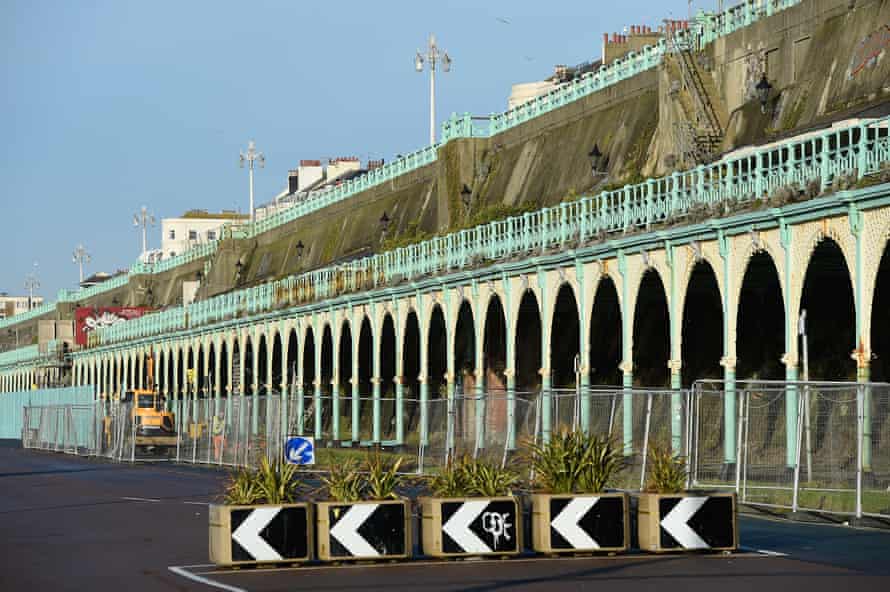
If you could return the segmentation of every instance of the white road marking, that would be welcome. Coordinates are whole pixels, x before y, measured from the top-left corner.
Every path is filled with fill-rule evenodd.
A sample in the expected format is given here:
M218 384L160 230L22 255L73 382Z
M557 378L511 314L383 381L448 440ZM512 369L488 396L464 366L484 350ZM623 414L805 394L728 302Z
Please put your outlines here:
M193 581L229 592L247 592L247 590L243 588L228 585L217 582L208 578L197 575L190 572L185 568L190 567L206 567L204 566L168 566L168 570L180 576Z
M161 501L160 499L156 499L136 497L123 497L120 499L131 501L150 502L157 503Z
M752 552L764 555L775 557L786 557L790 554L781 552L754 548L740 545L739 550L748 552Z
M207 506L211 505L210 503L206 502L186 501L182 502L185 504L194 505Z

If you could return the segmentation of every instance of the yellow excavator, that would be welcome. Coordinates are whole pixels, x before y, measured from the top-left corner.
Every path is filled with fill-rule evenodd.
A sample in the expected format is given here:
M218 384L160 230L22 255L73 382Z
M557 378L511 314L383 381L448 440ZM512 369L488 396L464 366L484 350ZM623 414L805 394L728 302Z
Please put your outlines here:
M162 452L168 448L175 448L177 444L177 436L175 428L175 417L173 413L165 409L163 398L154 388L128 390L122 395L121 402L133 402L132 418L135 429L135 446L147 451ZM148 385L153 385L153 360L150 355L146 360L147 379Z

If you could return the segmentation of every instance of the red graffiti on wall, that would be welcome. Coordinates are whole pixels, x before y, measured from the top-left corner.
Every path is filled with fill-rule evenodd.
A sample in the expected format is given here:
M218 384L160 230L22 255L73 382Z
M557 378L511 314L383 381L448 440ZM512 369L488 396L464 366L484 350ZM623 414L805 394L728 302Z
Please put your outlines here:
M855 76L866 67L873 66L882 52L890 45L890 25L886 25L873 32L862 40L853 52L853 57L851 61L851 78Z

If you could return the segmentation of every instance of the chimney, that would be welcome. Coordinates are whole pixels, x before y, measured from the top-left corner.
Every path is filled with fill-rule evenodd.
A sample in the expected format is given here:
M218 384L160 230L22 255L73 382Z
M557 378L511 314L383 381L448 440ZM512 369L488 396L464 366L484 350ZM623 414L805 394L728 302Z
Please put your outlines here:
M603 42L604 44L608 44L609 42L609 38L608 33L603 33Z
M293 194L297 192L299 187L298 179L299 177L297 170L290 170L288 173L288 193Z

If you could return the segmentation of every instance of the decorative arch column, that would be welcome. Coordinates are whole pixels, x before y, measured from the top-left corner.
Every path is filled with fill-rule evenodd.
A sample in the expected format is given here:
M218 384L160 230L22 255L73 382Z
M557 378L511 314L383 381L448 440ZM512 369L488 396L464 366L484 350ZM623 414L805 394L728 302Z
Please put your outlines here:
M621 301L625 307L621 318L622 324L622 346L623 350L622 361L619 367L622 372L624 394L622 398L622 427L623 453L626 457L632 455L633 449L633 424L632 420L633 396L631 392L633 385L633 327L634 309L629 293L629 277L626 254L620 249L617 254L619 275L621 279Z
M504 373L506 382L506 420L507 430L505 446L512 451L516 446L515 420L516 400L516 372L515 349L515 337L516 333L515 322L514 308L518 309L518 304L514 307L513 301L512 280L502 273L501 284L504 296L503 308L504 312L506 333L505 356L506 356Z
M780 243L784 252L784 267L786 291L785 296L785 353L782 360L786 367L786 382L794 382L798 381L798 365L797 320L796 307L793 303L794 297L795 275L805 274L806 270L795 270L793 265L794 235L793 228L782 218L780 224ZM797 444L796 440L798 407L798 391L796 386L792 384L786 388L786 465L790 468L796 464L797 454ZM801 275L799 282L802 290L803 279Z
M382 319L377 319L377 308L373 300L369 305L371 325L372 361L372 375L371 379L372 387L372 440L375 444L379 444L381 440L381 364L382 326L383 324Z
M360 431L359 427L360 419L360 391L359 368L359 348L362 325L364 318L360 314L359 308L354 305L351 311L350 334L352 340L351 357L352 371L351 375L352 395L351 420L351 439L354 444L360 442ZM363 320L357 322L360 317Z
M323 434L323 424L322 419L323 410L322 387L322 354L324 338L324 329L320 327L322 324L318 314L314 312L312 317L314 356L313 404L314 408L313 419L313 429L314 437L320 441Z
M425 446L429 444L429 355L429 339L428 332L430 324L422 296L418 290L414 295L415 305L415 311L419 333L419 369L418 380L420 413L419 422L419 435L421 445ZM429 314L432 314L433 307L429 307Z
M539 267L536 272L540 300L539 304L542 316L541 321L541 366L539 372L541 376L541 395L542 399L541 412L542 439L545 443L550 441L552 427L551 372L549 365L551 356L550 340L552 321L552 314L547 314L550 304L550 300L547 288L546 273Z
M340 369L339 365L340 351L340 343L342 328L342 320L339 314L330 311L329 326L330 326L332 350L331 354L332 358L331 383L331 440L338 443L340 439ZM321 339L324 341L324 334Z

